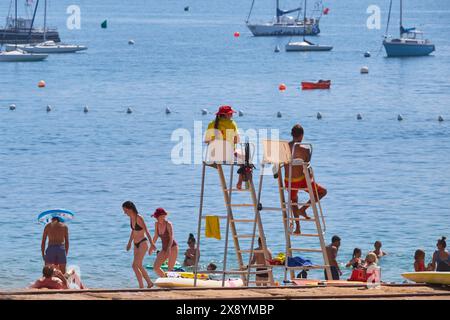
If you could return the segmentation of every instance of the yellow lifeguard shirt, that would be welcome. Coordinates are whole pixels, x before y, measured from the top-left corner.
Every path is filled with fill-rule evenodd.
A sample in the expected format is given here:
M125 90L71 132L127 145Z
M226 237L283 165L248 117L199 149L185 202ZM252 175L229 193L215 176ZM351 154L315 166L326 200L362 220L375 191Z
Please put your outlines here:
M235 139L238 135L238 129L237 125L234 120L230 119L225 119L221 118L219 121L217 130L214 128L215 120L211 121L208 125L205 137L205 141L210 141L216 139L226 140L230 142L230 143L234 145Z

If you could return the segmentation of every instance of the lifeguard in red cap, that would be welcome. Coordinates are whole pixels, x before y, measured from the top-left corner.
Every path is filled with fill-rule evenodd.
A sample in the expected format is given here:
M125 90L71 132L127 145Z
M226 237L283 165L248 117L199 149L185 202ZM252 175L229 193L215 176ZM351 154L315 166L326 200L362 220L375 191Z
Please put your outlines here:
M233 114L237 112L233 110L231 106L225 105L219 107L219 109L216 114L216 118L208 124L207 130L205 136L205 142L208 143L216 139L225 140L231 143L233 146L239 143L239 139L238 128L236 122L232 118ZM239 174L239 178L237 184L237 189L241 189L242 187L243 178L242 174Z

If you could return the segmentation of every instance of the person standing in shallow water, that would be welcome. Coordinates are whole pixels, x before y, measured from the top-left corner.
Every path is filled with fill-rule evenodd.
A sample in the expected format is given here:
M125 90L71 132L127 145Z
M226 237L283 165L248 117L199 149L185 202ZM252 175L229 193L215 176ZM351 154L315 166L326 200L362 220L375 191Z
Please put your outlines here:
M146 280L148 288L152 288L153 284L146 270L143 266L143 260L148 249L148 253L150 256L156 248L142 216L138 212L136 207L132 201L127 201L122 204L123 211L130 219L131 234L126 249L128 252L131 248L132 242L134 249L134 257L132 265L133 270L135 273L139 284L139 288L144 288L143 278ZM150 249L148 244L150 240Z
M339 246L340 248L341 241L340 237L336 235L335 234L332 238L332 243L327 246L326 248L330 267L332 276L332 280L339 280L342 273L339 267L339 265L337 261L337 257ZM329 280L327 276L326 270L324 271L325 275L325 280Z
M45 226L43 233L41 245L41 252L46 266L51 265L55 265L63 274L66 272L67 256L69 249L69 234L67 225L61 222L57 217L53 217L50 223ZM48 246L46 250L45 248L48 237Z
M446 249L446 237L443 237L437 241L437 250L434 252L431 264L429 266L430 270L433 271L435 270L439 272L450 272L450 254Z
M164 277L166 275L161 268L162 264L168 259L168 271L172 271L176 262L177 257L179 248L177 243L174 238L173 227L172 223L166 220L167 212L162 208L157 208L152 216L158 221L155 224L155 232L153 240L155 244L159 236L161 239L162 245L162 249L158 252L157 257L154 263L154 270L160 277Z

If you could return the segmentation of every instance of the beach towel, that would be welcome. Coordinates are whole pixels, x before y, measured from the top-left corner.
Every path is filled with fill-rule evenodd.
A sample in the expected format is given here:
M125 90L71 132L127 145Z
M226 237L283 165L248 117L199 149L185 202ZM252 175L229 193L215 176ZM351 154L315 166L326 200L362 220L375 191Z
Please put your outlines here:
M289 267L304 266L311 266L313 265L311 261L307 259L303 259L303 258L298 256L296 257L288 257L288 265Z
M217 216L206 216L206 220L205 235L208 238L215 238L219 240L221 240L220 228L219 217Z

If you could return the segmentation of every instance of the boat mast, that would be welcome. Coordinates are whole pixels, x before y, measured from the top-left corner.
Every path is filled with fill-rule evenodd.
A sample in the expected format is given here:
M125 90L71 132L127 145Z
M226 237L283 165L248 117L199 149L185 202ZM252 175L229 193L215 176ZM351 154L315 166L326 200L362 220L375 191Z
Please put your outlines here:
M305 41L306 27L306 8L307 0L304 0L304 6L303 10L304 12L303 27L304 31L303 29L303 41Z
M47 19L47 0L45 0L44 11L44 42L46 41L46 37L47 29L46 25Z
M400 0L400 38L401 38L403 33L402 32L403 28L402 23L402 13L403 7L402 2L404 1Z
M18 23L17 18L18 20L18 14L17 9L18 11L17 4L17 0L15 0L15 33L16 31L15 40L15 48L17 51L17 43L18 27Z
M280 10L279 7L279 0L276 0L276 22L279 23L280 23L279 10Z

